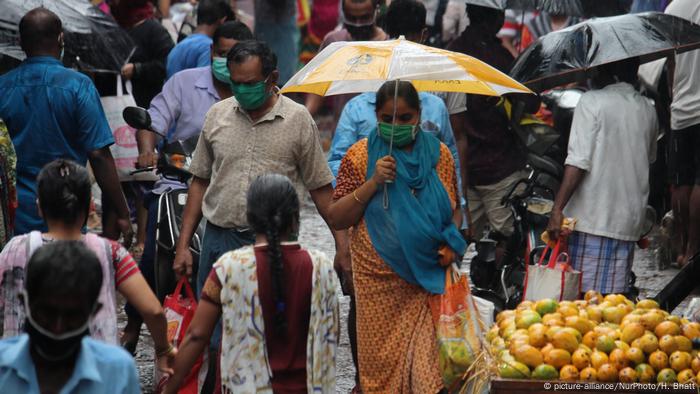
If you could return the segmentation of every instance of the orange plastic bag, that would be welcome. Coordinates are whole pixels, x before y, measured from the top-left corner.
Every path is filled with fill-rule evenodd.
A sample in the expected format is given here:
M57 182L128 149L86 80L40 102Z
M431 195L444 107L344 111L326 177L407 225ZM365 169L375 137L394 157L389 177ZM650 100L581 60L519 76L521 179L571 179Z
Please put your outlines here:
M467 276L459 273L452 265L446 271L446 279L444 294L431 296L429 301L436 330L440 369L445 387L450 388L460 382L468 368L473 364L481 350L480 338L482 329L477 308L472 296Z

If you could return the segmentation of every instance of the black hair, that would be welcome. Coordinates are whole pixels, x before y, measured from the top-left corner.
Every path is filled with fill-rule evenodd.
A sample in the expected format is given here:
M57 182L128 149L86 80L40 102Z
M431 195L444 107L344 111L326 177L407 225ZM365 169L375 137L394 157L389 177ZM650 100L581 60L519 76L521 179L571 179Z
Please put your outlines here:
M391 3L385 15L386 32L392 38L397 38L402 35L407 36L413 34L420 34L426 26L426 8L421 2L414 0L396 0Z
M475 25L489 24L494 23L505 16L505 11L499 9L471 4L467 4L467 14L469 18L471 25Z
M288 234L298 226L300 217L300 209L299 198L291 181L285 176L277 174L260 175L251 185L247 193L247 222L256 234L265 234L268 242L268 254L273 294L275 305L275 321L277 334L285 335L287 325L285 317L284 263L281 248L281 235Z
M37 193L41 211L45 219L55 219L67 224L73 224L80 214L84 214L86 220L89 212L91 197L91 182L87 169L69 160L57 159L44 166L37 177Z
M215 31L212 38L214 45L218 44L218 40L221 38L233 39L237 41L251 40L254 38L253 34L249 28L243 22L237 21L228 21L218 27Z
M229 3L225 0L200 0L197 6L197 24L203 24L212 25L216 23L224 17L229 21L235 19L235 15Z
M62 24L60 18L53 12L43 7L37 7L26 13L21 19L19 25L20 43L25 52L33 52L39 50L48 50L58 45L58 38L62 31Z
M379 89L376 94L376 101L375 110L378 111L390 100L394 99L396 90L396 96L404 99L408 106L416 110L420 113L421 108L419 95L412 83L405 81L386 81ZM398 82L398 88L395 86Z
M98 298L103 281L102 267L97 256L80 241L54 241L39 248L34 252L27 264L25 282L25 288L30 301L36 300L41 294L56 297L73 295L85 299L90 305L94 305Z
M227 57L227 65L243 63L251 57L257 57L260 59L262 66L262 75L267 78L273 71L277 69L277 58L275 54L265 42L257 40L246 40L239 42L232 48Z
M638 83L638 72L640 64L640 59L637 57L631 58L606 64L599 67L599 72L603 77L603 79L609 79L610 83L614 83L615 78L621 82L626 82L635 85Z

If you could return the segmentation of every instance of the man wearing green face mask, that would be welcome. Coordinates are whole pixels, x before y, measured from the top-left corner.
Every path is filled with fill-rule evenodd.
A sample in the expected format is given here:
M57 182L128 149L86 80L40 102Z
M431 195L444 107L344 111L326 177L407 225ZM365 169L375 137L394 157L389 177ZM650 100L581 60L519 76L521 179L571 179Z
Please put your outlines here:
M333 178L320 145L318 129L306 108L279 94L276 84L278 79L276 56L264 42L250 40L238 43L228 54L228 65L234 97L222 101L214 105L207 115L193 157L190 170L194 176L189 191L173 267L178 275L192 275L192 256L189 248L190 240L202 216L208 220L202 245L197 276L197 292L201 293L203 285L215 261L224 253L254 243L255 237L249 228L246 213L246 194L250 184L260 175L275 173L287 176L292 182L301 198L308 190L320 214L325 218L333 190L331 184ZM216 338L211 338L210 349L217 348Z
M183 140L199 135L202 129L206 113L218 101L231 97L230 79L226 63L226 56L230 50L238 41L253 38L252 32L246 25L238 21L232 21L219 26L214 33L211 49L212 66L184 70L173 75L165 84L162 92L152 100L149 110L153 129L167 135L170 141ZM186 188L186 184L162 178L156 182L153 190L144 197L148 213L144 250L139 265L144 276L153 288L154 282L155 238L159 196L169 190ZM154 133L146 130L138 130L137 137L139 151L138 166L147 167L156 165L158 157L156 150L160 137ZM126 312L129 319L121 342L129 349L135 348L139 335L142 320L138 313L127 303ZM219 66L223 59L223 69Z

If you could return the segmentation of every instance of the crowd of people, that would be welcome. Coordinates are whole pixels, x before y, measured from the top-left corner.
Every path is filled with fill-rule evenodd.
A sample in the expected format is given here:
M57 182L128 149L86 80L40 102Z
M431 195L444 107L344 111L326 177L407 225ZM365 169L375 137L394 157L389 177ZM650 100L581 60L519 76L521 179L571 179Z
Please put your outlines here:
M339 287L350 299L348 331L356 373L354 392L444 393L429 297L444 293L446 268L461 261L469 244L487 234L497 241L496 259L501 259L514 229L514 215L502 201L526 175L527 155L499 98L457 93L421 92L409 81L387 81L375 92L326 98L315 95L282 95L279 88L294 75L306 56L335 42L404 39L472 56L507 74L517 56L541 36L580 22L574 17L489 8L456 1L380 0L314 0L308 25L299 30L297 0L255 0L253 24L240 21L234 4L226 0L199 0L193 33L175 43L168 27L170 0L109 0L95 2L125 29L137 47L120 72L121 81L131 81L135 103L149 111L150 129L137 130L138 168L157 167L163 144L197 138L187 184L163 177L154 182L121 182L110 149L115 140L100 102L105 78L66 68L60 63L65 43L61 19L45 7L36 8L24 15L19 25L20 42L27 60L0 76L0 119L9 137L0 135L0 245L0 387L8 392L127 393L142 391L133 357L144 322L153 340L156 368L165 379L161 392L177 393L201 355L207 353L201 392L335 393L336 359L340 336ZM595 290L605 294L630 292L635 246L642 234L650 187L649 170L656 157L660 113L637 91L638 58L599 67L576 107L568 141L565 169L547 227L551 240L565 236L561 226L567 217L576 218L576 229L566 236L572 266L583 273L582 291ZM669 174L681 266L700 251L700 201L696 130L700 111L698 96L700 54L695 50L669 60L671 142L669 148ZM181 345L169 343L166 313L154 291L159 195L183 188L188 193L171 268L178 277L194 278L198 306ZM332 258L298 241L301 205L308 196L334 236L336 254ZM633 11L660 10L700 23L700 2L636 0ZM86 224L94 208L92 185L96 181L102 193L102 235L87 232ZM324 148L314 115L332 116L332 142ZM206 222L198 264L194 262L190 243L201 221ZM117 292L125 298L128 321L122 332L117 329ZM535 95L512 97L534 114L541 104Z

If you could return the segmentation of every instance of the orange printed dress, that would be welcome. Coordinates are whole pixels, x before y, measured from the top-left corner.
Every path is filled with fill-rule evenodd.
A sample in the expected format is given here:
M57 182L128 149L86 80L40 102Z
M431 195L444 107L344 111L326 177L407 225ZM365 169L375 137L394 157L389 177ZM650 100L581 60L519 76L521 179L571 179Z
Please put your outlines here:
M443 387L439 369L435 330L428 304L429 293L419 286L408 283L394 272L380 257L372 243L363 217L351 230L351 254L357 313L358 356L360 380L363 393L438 393ZM368 159L367 139L363 139L352 146L343 159L339 170L334 197L335 201L349 194L365 183ZM448 148L441 143L440 158L436 168L438 175L448 194L454 210L457 199L457 185L454 161Z

